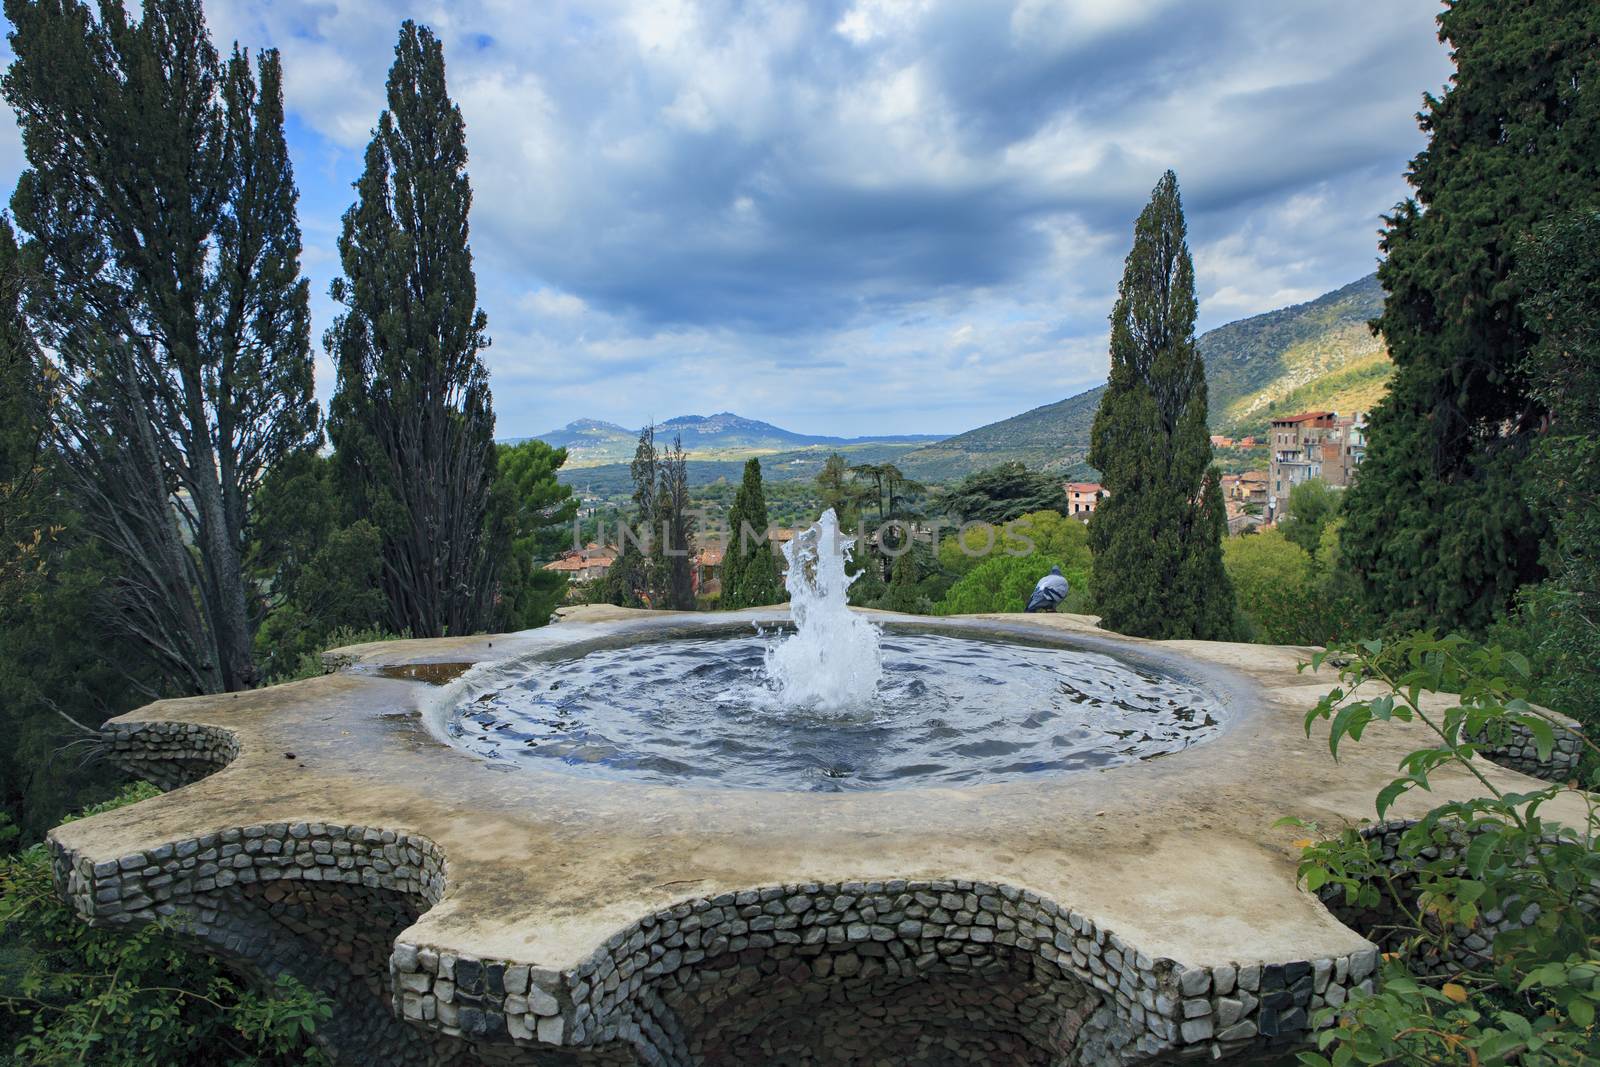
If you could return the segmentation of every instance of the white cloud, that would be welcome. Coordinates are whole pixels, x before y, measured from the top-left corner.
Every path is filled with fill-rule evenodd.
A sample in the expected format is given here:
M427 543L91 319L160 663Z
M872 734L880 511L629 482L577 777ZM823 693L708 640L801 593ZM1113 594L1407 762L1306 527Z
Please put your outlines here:
M585 414L627 423L721 406L816 432L954 431L1057 399L1104 376L1106 322L1134 218L1162 169L1176 168L1188 208L1205 327L1344 285L1373 267L1377 219L1403 192L1403 165L1421 143L1412 118L1421 90L1436 89L1449 69L1432 27L1437 0L1313 0L1285 7L1262 0L1024 0L1004 5L951 0L861 0L829 5L791 0L273 0L211 0L206 7L218 40L281 48L318 333L328 325L339 221L380 107L400 19L430 23L444 40L450 86L468 122L479 291L496 342L489 352L502 433L532 433ZM17 135L0 128L0 167L18 168Z

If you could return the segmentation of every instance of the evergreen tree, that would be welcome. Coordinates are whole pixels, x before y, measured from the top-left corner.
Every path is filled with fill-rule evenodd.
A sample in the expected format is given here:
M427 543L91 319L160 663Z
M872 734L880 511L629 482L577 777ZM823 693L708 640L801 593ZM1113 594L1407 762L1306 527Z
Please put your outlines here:
M53 532L48 521L49 506L45 467L48 457L48 390L41 378L42 356L23 314L21 260L10 223L0 217L0 602L14 602L42 576L45 557Z
M295 218L297 195L284 139L278 54L264 51L254 64L238 49L223 63L209 39L200 0L146 0L135 22L122 4L101 3L97 18L83 2L5 0L15 58L4 78L4 93L17 114L28 165L11 200L30 272L29 315L52 357L56 445L87 523L117 564L118 578L107 584L114 619L150 657L173 690L204 693L250 686L257 680L243 565L252 496L276 459L316 441L318 415L312 392L307 283L299 275L301 236Z
M539 561L552 558L563 548L579 505L568 486L559 483L556 473L567 459L567 452L536 438L509 445L498 446L493 510L497 535L494 549L499 557L500 593L496 606L495 629L505 632L543 626L567 594L567 581L563 575L543 569Z
M268 475L253 502L252 540L245 561L261 591L266 613L256 635L256 655L264 679L275 680L292 676L305 660L328 646L338 632L382 632L389 615L381 584L382 544L378 530L368 519L351 520L332 459L308 448L279 462Z
M963 522L986 522L999 525L1026 514L1047 510L1060 511L1067 505L1060 478L1041 471L1030 470L1021 461L1009 461L991 468L971 474L949 490L942 501L946 511Z
M660 544L658 519L659 501L658 497L659 461L654 441L654 427L652 423L641 430L629 471L634 484L633 496L634 512L632 525L619 529L620 552L608 571L600 595L601 601L627 607L655 607L658 577L664 558Z
M1328 485L1319 478L1311 478L1292 487L1278 526L1284 537L1315 558L1325 528L1337 517L1343 496L1343 490Z
M476 632L491 626L497 563L486 521L495 471L494 420L487 372L480 354L489 344L484 311L478 308L468 226L470 202L464 122L446 89L442 46L429 30L408 20L402 26L387 84L387 105L367 150L356 202L345 214L339 245L344 273L330 292L344 309L325 339L339 376L330 416L330 434L359 518L370 519L383 536L383 581L392 629L419 637Z
M1407 172L1415 194L1386 218L1379 278L1388 296L1377 324L1396 367L1387 396L1370 416L1368 453L1345 503L1344 558L1359 576L1368 612L1388 628L1482 629L1521 586L1539 577L1544 522L1524 501L1529 450L1547 412L1522 369L1536 338L1513 274L1519 258L1518 241L1545 217L1600 205L1600 6L1589 0L1454 0L1439 18L1441 39L1450 45L1457 70L1442 97L1427 96L1419 121L1430 140Z
M925 599L921 597L918 585L920 576L915 549L908 543L894 561L887 590L875 606L887 610L906 613L926 613L929 607Z
M695 531L688 488L686 455L681 442L681 436L676 436L672 447L663 454L660 461L657 514L659 521L660 566L658 572L660 583L654 603L667 610L693 610L695 606L693 575L694 535Z
M1550 409L1550 422L1534 446L1524 495L1551 526L1544 559L1549 578L1520 592L1514 616L1495 628L1494 639L1529 655L1539 684L1533 695L1538 702L1578 718L1591 738L1600 733L1600 212L1584 211L1538 227L1533 238L1521 243L1515 277L1527 297L1524 309L1539 338L1526 367L1531 393Z
M862 497L860 489L851 479L851 469L840 454L831 452L815 479L822 509L832 508L836 513L841 529L849 529L860 519L859 510Z
M767 539L767 532L770 522L766 504L759 458L751 458L746 463L741 484L728 515L729 538L724 556L722 583L722 607L729 609L763 606L781 602L785 598L775 556Z
M1091 592L1107 628L1145 637L1219 639L1233 636L1235 598L1222 561L1221 543L1226 522L1219 475L1211 464L1204 366L1194 340L1196 309L1192 263L1186 243L1186 227L1175 175L1169 170L1156 186L1149 204L1140 215L1112 316L1110 376L1092 427L1089 463L1100 470L1107 493L1090 519L1089 534L1094 556Z

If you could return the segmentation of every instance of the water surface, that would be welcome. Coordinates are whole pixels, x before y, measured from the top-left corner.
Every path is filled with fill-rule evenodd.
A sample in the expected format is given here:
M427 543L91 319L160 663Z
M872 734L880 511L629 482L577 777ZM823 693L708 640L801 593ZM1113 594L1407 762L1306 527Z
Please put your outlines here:
M596 777L727 787L790 790L835 790L971 784L1091 770L1175 752L1216 735L1223 724L1214 699L1200 687L1100 653L954 635L888 631L881 636L883 674L873 696L850 707L825 710L785 707L762 667L777 633L676 639L597 650L570 660L541 663L526 682L479 697L450 715L448 733L454 743L483 756Z

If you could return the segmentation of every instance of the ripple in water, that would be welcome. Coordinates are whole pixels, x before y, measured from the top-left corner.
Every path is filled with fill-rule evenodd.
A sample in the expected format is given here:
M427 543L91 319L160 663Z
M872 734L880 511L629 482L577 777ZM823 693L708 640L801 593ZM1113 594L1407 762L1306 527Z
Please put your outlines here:
M881 636L883 674L874 696L846 708L797 710L785 707L762 669L776 635L682 639L595 651L573 660L548 663L521 684L480 697L452 714L447 728L455 743L480 755L598 777L710 786L788 790L835 790L971 784L1094 769L1167 754L1208 739L1222 729L1213 699L1203 689L1093 652L948 635L889 632Z

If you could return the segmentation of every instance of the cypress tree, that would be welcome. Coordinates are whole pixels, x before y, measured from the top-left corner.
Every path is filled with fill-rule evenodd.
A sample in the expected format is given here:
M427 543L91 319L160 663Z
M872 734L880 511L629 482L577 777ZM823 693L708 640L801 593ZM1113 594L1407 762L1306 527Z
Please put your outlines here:
M657 519L659 507L657 483L660 465L654 441L654 427L652 423L641 430L630 469L633 482L634 515L631 530L625 526L619 529L620 553L608 571L602 591L602 600L619 606L634 607L656 607L657 574L662 560Z
M785 597L775 557L767 540L767 532L770 521L765 499L759 458L751 458L746 463L741 484L728 515L729 538L723 564L722 605L729 609L763 606L781 602Z
M695 606L693 579L694 526L688 489L687 462L680 436L676 436L672 447L663 454L660 461L658 500L660 563L659 569L660 587L654 600L660 607L671 610L692 610Z
M1112 317L1110 378L1093 423L1089 463L1099 469L1108 494L1091 517L1088 533L1093 552L1092 590L1106 627L1116 631L1145 637L1219 639L1233 635L1234 595L1222 563L1221 542L1225 528L1225 512L1218 473L1211 465L1204 366L1194 340L1196 309L1192 261L1186 244L1186 227L1175 175L1169 170L1156 185L1150 202L1139 217Z
M45 551L51 538L45 469L48 456L48 392L40 374L41 354L23 314L20 255L10 223L0 217L0 603L15 603L43 572Z
M359 518L370 519L383 535L383 586L393 629L421 637L475 632L490 626L497 567L486 522L495 470L494 421L487 371L479 353L489 345L485 315L478 306L467 224L471 199L463 118L447 94L442 46L430 31L408 20L402 26L387 84L388 103L367 149L356 203L345 213L339 246L344 274L330 291L343 310L324 340L339 374L330 414L330 434Z
M1451 46L1457 70L1443 96L1426 96L1419 122L1430 142L1412 161L1407 177L1415 192L1385 219L1379 277L1388 297L1377 324L1396 367L1388 394L1370 416L1368 453L1345 503L1342 558L1357 573L1369 613L1386 628L1482 629L1509 602L1518 586L1538 578L1543 522L1523 501L1529 451L1547 412L1523 372L1535 340L1514 275L1520 241L1541 219L1600 204L1600 8L1590 0L1453 0L1439 18L1440 38Z
M924 612L928 606L925 600L919 595L918 586L920 575L914 545L906 544L903 551L894 561L887 590L875 606L888 610L912 614Z
M28 164L12 201L29 277L28 314L50 354L58 393L52 429L82 515L121 573L107 588L113 622L147 652L169 688L186 692L212 692L254 685L251 602L242 567L253 496L274 462L317 441L318 411L313 401L307 282L299 275L301 235L296 222L297 194L284 138L278 54L263 51L254 64L237 47L224 63L210 41L200 0L146 0L134 22L122 4L99 4L97 17L76 0L5 0L15 58L4 78L4 93L17 114Z

